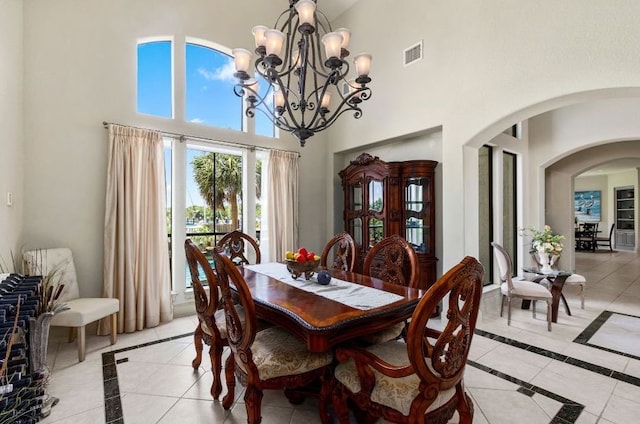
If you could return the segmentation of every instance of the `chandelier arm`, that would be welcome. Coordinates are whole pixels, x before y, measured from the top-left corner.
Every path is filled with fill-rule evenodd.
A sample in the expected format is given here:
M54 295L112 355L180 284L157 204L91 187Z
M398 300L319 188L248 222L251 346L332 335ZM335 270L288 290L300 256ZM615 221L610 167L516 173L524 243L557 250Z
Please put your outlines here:
M362 115L362 110L358 107L353 105L349 105L348 107L341 110L338 108L333 114L328 117L330 118L325 118L325 122L321 127L315 128L311 128L312 131L317 132L325 129L329 127L336 121L338 117L345 113L345 112L354 111L354 118L359 119ZM342 102L340 106L342 108Z

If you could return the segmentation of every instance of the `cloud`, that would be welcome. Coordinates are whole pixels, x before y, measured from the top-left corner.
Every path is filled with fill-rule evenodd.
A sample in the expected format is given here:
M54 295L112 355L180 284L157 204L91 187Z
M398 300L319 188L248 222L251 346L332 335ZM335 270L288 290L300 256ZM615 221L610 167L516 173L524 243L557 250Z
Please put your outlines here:
M233 61L229 61L222 66L211 71L204 68L198 68L197 71L201 76L207 80L217 80L225 82L233 83L237 82L233 75L235 72L235 66Z
M203 119L199 118L194 118L189 121L189 122L201 124L205 122Z

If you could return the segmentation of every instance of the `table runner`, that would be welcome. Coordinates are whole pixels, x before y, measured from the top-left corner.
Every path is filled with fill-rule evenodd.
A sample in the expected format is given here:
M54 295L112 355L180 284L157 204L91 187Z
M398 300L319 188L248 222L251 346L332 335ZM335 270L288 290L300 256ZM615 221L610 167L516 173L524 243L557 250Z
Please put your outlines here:
M301 277L297 280L292 277L285 264L279 263L263 263L265 264L247 265L243 267L258 273L263 274L287 284L308 292L312 293L360 310L367 310L372 309L396 302L404 298L400 295L342 280L333 277L328 285L320 285L317 281L317 274L314 274L308 281Z

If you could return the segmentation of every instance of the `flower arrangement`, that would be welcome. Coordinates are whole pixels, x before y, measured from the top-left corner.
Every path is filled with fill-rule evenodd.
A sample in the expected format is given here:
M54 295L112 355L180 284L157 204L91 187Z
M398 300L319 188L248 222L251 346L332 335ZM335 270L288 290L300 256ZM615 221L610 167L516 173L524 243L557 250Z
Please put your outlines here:
M532 237L530 253L547 253L559 257L563 249L563 245L560 241L564 239L564 235L554 234L551 228L549 225L545 225L543 230L539 231L532 228L528 228Z

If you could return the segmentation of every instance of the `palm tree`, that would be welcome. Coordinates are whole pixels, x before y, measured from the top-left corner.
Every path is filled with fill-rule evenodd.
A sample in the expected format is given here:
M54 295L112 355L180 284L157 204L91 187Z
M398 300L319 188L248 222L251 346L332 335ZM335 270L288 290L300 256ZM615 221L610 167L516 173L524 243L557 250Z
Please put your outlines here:
M192 162L194 173L194 179L198 185L200 193L209 207L215 210L225 211L225 204L229 204L230 212L230 218L233 228L239 228L239 218L238 205L241 200L242 180L242 157L237 155L211 152L197 157ZM256 189L257 197L260 198L261 176L261 162L258 160L256 170ZM215 185L213 177L215 165Z

